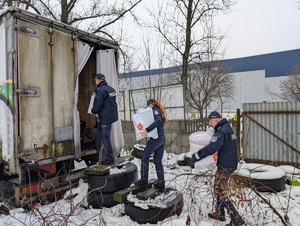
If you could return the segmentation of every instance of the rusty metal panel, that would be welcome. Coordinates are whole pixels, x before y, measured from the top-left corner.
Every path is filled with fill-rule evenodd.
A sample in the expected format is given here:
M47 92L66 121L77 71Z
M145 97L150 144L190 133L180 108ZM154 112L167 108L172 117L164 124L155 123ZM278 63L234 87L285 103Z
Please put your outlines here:
M77 70L75 63L77 60L75 57L75 46L77 46L76 40L73 40L71 35L69 34L57 31L54 30L52 40L52 58L53 88L53 108L54 124L55 128L73 127L74 101L75 80L76 76ZM70 139L73 140L73 137Z
M265 162L281 163L298 164L300 160L300 114L300 103L298 102L293 103L281 102L275 102L271 103L247 103L243 104L242 122L243 124L243 155L244 159Z
M35 161L48 158L54 158L56 154L53 147L53 142L61 141L62 137L56 137L56 129L73 127L73 113L74 95L75 79L77 71L76 66L76 53L74 47L77 41L72 38L72 35L54 30L49 30L49 28L25 21L19 20L17 25L18 35L18 86L16 91L19 95L20 104L19 105L20 131L20 138L22 142L20 157L26 161ZM73 141L73 132L68 138Z
M26 159L26 161L36 160L44 158L49 158L51 153L45 152L41 147L45 146L45 145L50 147L54 132L52 126L53 122L52 111L52 86L50 72L50 56L48 42L48 32L47 28L20 20L18 20L17 26L17 45L18 67L17 90L19 90L19 101L18 110L20 126L19 130L20 132L19 136L22 144L19 148L21 158ZM40 96L27 96L26 93L21 92L33 87L39 88L40 92ZM26 32L26 30L33 31L30 33Z

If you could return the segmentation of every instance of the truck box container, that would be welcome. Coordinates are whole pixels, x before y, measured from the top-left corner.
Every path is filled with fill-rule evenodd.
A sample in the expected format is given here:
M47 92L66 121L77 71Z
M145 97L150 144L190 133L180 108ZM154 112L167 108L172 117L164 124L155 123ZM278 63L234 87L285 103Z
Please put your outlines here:
M74 170L74 161L84 161L88 165L97 163L99 159L98 153L94 146L94 139L96 130L97 116L87 113L91 95L96 88L94 78L96 73L100 72L106 75L107 82L118 91L117 60L117 54L118 46L117 42L109 40L56 21L51 20L16 7L11 7L0 13L0 159L1 163L0 172L0 180L7 189L9 197L14 197L13 201L16 206L29 205L41 198L40 193L45 197L54 191L61 192L75 185L83 175L82 170ZM124 144L120 120L112 125L112 144L116 157Z

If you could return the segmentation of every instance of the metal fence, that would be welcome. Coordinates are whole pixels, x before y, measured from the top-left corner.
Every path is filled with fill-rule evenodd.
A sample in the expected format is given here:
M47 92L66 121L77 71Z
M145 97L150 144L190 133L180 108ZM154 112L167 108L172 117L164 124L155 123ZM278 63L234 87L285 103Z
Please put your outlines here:
M249 162L268 163L277 165L288 164L296 166L300 164L300 102L290 103L284 102L276 103L265 103L243 104L242 122L243 130L243 136L242 140L243 154L244 159Z

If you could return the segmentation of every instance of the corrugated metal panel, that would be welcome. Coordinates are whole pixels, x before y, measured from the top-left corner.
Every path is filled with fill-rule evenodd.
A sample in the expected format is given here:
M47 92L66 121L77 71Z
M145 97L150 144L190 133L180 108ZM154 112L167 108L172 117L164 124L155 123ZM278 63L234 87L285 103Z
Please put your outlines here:
M245 159L264 162L285 163L296 164L300 164L300 102L291 103L283 102L275 103L247 103L243 104L243 155Z
M48 34L48 28L30 22L19 20L18 27L27 28L35 33L33 34L23 31L23 29L17 32L18 36L18 80L19 90L36 88L40 90L40 95L33 97L27 95L19 97L20 133L22 140L22 147L23 151L20 155L25 161L38 160L49 158L53 155L51 146L53 141L57 142L66 139L73 140L73 131L69 132L73 126L73 119L74 87L77 70L75 63L76 61L74 47L77 44L70 34L54 30ZM64 131L64 138L60 133L55 131ZM36 144L38 148L34 148L33 144ZM44 147L49 147L46 152ZM37 152L38 155L30 154Z

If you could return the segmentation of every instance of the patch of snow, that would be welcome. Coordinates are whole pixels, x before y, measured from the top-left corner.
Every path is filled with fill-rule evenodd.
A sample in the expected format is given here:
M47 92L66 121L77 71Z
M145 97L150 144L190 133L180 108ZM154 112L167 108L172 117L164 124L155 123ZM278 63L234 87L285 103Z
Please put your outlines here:
M276 179L285 176L285 173L281 168L269 165L260 164L250 163L243 163L238 166L237 173L243 176L249 177L255 179Z
M277 167L281 168L285 173L294 174L300 174L300 169L294 167L294 166L287 165L284 165L280 166Z
M88 184L80 181L79 186L68 191L62 200L42 206L38 206L36 210L27 211L22 208L14 208L10 211L10 215L1 214L0 221L0 225L9 226L22 226L26 225L37 226L43 225L52 226L61 225L76 226L80 225L89 226L129 226L139 226L140 224L131 220L129 216L124 215L125 211L124 204L119 204L110 208L94 209L88 206L86 200ZM165 173L166 186L175 188L183 194L184 205L180 216L175 215L162 221L157 223L158 226L181 226L186 225L187 220L190 219L190 226L223 226L231 221L226 214L226 222L218 222L212 219L208 218L207 214L212 211L213 199L213 195L214 172L203 172L186 166L168 167L168 162L173 163L171 159L178 159L177 155L165 153L164 160L167 159L167 161L163 161ZM239 202L239 198L235 197L236 208L246 221L246 225L253 225L274 226L283 225L279 217L275 215L272 209L265 203L249 188L244 188L244 199L249 202ZM299 226L300 218L300 187L295 187L287 185L284 191L276 193L259 193L273 205L281 216L288 215L291 226ZM150 161L149 170L149 179L157 178L154 164ZM134 157L133 163L137 165L138 170L140 170L141 160ZM153 226L148 223L142 226ZM72 196L72 200L67 198ZM147 208L148 204L143 206Z
M124 165L120 168L116 167L112 167L109 171L110 174L116 174L126 171L125 167L127 166Z

